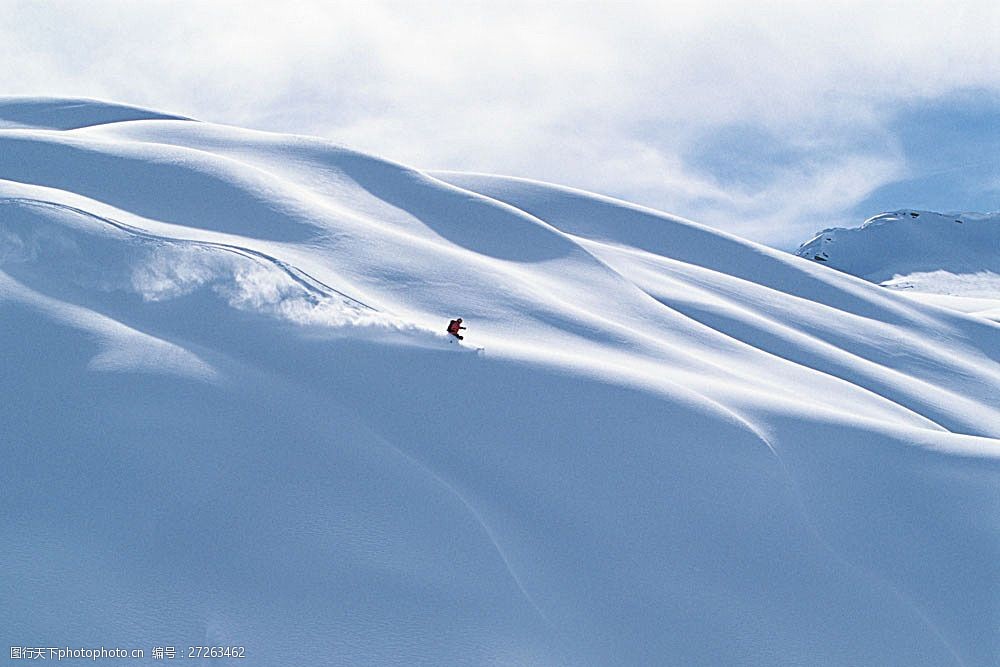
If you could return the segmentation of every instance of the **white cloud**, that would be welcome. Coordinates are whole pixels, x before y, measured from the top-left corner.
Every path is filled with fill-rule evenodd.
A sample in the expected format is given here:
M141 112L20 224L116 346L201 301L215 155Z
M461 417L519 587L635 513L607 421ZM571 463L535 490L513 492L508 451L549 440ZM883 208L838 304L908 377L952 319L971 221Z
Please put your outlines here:
M490 171L550 180L632 199L767 240L786 235L799 216L795 198L841 208L906 171L886 124L899 103L973 87L1000 92L1000 10L991 2L822 3L720 2L559 3L79 2L12 4L0 24L0 91L16 94L86 95L135 103L215 121L328 136L341 142L422 167ZM754 192L722 183L685 159L715 129L736 124L761 128L804 153L801 165L774 170L772 182Z
M901 159L890 155L853 154L844 156L831 163L814 165L806 164L794 170L784 172L765 190L749 194L732 205L705 209L705 223L728 229L750 238L766 239L773 244L783 247L793 247L807 239L808 234L825 227L858 225L861 221L846 218L844 213L880 186L902 177L905 167Z

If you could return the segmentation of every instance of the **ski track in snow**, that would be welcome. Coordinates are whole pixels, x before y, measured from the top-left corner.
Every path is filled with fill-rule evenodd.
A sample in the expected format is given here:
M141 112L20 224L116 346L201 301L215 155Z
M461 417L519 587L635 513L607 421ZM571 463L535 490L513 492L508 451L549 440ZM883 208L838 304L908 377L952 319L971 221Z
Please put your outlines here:
M326 284L303 271L281 260L259 251L244 247L221 243L163 236L155 234L110 218L98 215L79 208L51 201L19 197L0 197L0 204L15 204L48 207L72 212L111 226L134 236L155 241L166 241L200 247L211 248L233 253L256 260L261 260L278 268L296 283L314 295L331 298L335 295L376 313L377 309Z

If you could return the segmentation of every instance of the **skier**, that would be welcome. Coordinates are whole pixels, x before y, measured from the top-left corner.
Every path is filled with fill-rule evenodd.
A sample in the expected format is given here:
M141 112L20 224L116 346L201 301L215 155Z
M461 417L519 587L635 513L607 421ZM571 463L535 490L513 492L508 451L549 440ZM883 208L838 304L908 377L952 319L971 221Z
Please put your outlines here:
M462 322L462 318L458 318L450 321L447 330L448 333L454 336L459 340L463 340L464 338L459 332L467 327L461 326Z

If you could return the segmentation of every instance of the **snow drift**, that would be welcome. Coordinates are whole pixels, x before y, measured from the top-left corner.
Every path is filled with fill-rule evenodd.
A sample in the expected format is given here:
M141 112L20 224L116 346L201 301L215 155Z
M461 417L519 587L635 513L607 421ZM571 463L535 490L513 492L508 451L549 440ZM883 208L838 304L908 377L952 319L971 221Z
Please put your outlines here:
M852 229L836 228L826 229L801 246L796 254L895 290L907 290L912 298L1000 321L1000 214L945 214L913 210L901 210L877 215L867 220L861 227Z
M4 481L0 624L11 646L246 646L246 658L211 664L882 665L990 665L996 660L1000 495L1000 326L909 300L857 278L661 213L581 191L506 177L420 171L319 140L206 124L116 105L16 99L0 106L0 297L0 427ZM456 315L470 326L464 346L449 341L442 329Z

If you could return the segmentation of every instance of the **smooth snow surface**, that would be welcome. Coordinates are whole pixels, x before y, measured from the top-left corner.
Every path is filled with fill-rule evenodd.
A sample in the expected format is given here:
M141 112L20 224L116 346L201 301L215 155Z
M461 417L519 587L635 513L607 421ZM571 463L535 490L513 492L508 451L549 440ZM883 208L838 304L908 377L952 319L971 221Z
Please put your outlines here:
M0 103L0 116L17 127L0 131L0 440L3 456L0 628L11 646L138 646L245 645L245 660L205 660L212 665L993 665L1000 653L1000 325L926 305L848 275L667 215L576 190L510 178L420 171L319 140L168 119L116 105L23 99ZM461 315L469 329L461 346L443 334L448 320Z
M798 255L874 282L888 288L903 291L917 300L1000 321L1000 214L945 214L913 210L902 210L873 216L857 229L833 228L822 231L798 249Z

